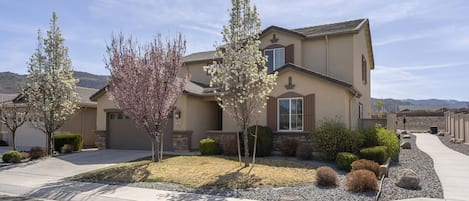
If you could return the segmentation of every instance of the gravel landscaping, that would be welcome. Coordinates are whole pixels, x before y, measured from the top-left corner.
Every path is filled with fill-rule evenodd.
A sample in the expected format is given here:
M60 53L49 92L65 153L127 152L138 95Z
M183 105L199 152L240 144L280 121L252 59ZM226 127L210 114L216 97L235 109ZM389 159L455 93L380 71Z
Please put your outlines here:
M382 188L382 192L379 201L394 200L412 198L420 197L439 198L443 198L443 192L441 184L437 175L433 167L433 160L425 153L418 149L415 143L416 138L415 135L411 135L411 139L402 139L401 142L410 141L413 148L409 149L401 149L399 163L391 163L391 166L389 170L389 177L384 180ZM421 189L415 190L409 190L401 188L395 185L398 181L398 173L404 169L410 169L416 172L420 177L420 185Z
M469 145L465 144L457 144L450 142L450 141L452 137L448 134L443 135L445 136L438 136L438 137L444 145L445 145L449 148L461 153L469 156Z

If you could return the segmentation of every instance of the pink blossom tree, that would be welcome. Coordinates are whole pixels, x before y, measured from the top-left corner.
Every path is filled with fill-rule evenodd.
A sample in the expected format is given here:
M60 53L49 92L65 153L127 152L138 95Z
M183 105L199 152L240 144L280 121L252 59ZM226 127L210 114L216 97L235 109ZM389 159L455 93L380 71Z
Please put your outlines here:
M107 48L106 68L110 71L111 75L108 90L111 98L124 113L126 115L133 119L137 125L144 128L151 139L152 145L152 160L159 163L162 159L162 142L164 128L168 120L168 115L171 113L178 98L182 93L185 86L189 79L188 73L179 78L178 75L183 63L183 55L186 48L185 41L180 33L177 39L162 42L160 33L150 43L143 45L139 45L130 37L126 38L122 33L118 36L113 36L111 43Z

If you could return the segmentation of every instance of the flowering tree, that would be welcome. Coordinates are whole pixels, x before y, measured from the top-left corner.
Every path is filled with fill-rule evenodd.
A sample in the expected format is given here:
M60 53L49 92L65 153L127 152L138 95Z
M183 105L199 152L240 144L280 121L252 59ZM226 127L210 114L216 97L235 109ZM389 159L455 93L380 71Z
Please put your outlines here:
M12 135L12 142L13 150L16 150L16 141L15 143L16 135L16 130L23 125L27 118L27 115L29 111L29 106L21 105L16 103L2 102L4 103L0 103L0 123L5 125Z
M38 31L38 47L33 55L32 55L28 64L28 75L27 77L30 81L22 93L32 110L30 114L32 119L38 119L43 121L31 121L32 124L46 134L47 139L47 143L46 147L49 154L53 153L53 145L52 134L63 125L68 118L73 115L78 107L77 103L79 98L75 88L78 80L73 77L73 71L71 65L71 61L68 55L68 49L64 44L64 39L57 24L57 17L54 11L52 15L50 30L47 31L47 38L43 39Z
M260 21L255 7L251 8L249 0L232 0L232 6L229 25L223 27L223 41L224 45L217 48L216 57L221 58L221 62L216 62L204 68L211 76L210 87L218 87L217 94L217 101L220 106L236 120L238 126L243 132L245 166L249 166L249 158L248 137L247 128L252 124L260 110L265 107L267 99L267 95L271 92L276 83L277 74L268 74L265 65L266 60L259 48L260 44L259 36L261 32Z
M159 34L151 43L144 45L138 45L130 36L127 40L121 33L118 37L113 36L111 43L107 48L107 52L109 57L106 61L106 68L110 70L111 76L108 91L114 101L125 114L135 121L138 126L144 127L152 142L152 157L153 161L158 162L162 160L162 143L164 127L166 124L168 116L173 109L178 98L182 93L186 83L189 79L188 75L181 78L177 76L183 63L183 56L186 46L181 34L177 39L163 43Z

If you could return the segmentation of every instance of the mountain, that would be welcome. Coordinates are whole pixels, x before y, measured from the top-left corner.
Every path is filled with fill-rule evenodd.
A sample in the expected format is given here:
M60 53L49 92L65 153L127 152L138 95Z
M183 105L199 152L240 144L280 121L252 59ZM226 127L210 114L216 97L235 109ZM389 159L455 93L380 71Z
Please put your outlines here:
M380 99L372 98L372 110L377 113L377 109L375 106L376 101L380 100L384 100L383 111L388 112L398 112L405 109L414 110L438 110L442 108L454 109L465 108L469 108L469 102L465 101L452 100L432 99L417 100L413 99L401 99L403 100L395 99Z
M9 72L0 72L0 94L11 94L18 93L18 87L22 84L26 83L28 81L26 75L20 75L15 73ZM107 83L108 76L100 75L96 75L86 72L74 71L74 77L80 80L79 81L76 86L91 88L99 89L105 86Z

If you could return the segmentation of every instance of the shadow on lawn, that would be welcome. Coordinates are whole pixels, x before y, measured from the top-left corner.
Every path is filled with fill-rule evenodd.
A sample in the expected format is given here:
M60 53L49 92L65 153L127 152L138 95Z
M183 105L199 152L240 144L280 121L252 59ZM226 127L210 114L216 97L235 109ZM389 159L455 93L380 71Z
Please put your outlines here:
M256 184L262 181L262 179L254 174L250 174L253 167L251 166L252 167L247 167L250 170L246 173L241 172L245 167L241 167L237 168L234 172L232 172L218 176L216 179L200 187L200 188L205 189L223 188L238 189L243 189L252 187Z
M95 180L108 181L126 183L130 183L146 181L150 175L150 173L147 169L151 162L147 161L143 161L129 166L123 166L111 167L103 170L93 171L85 174L85 176L79 175L74 177L73 179L84 180Z

